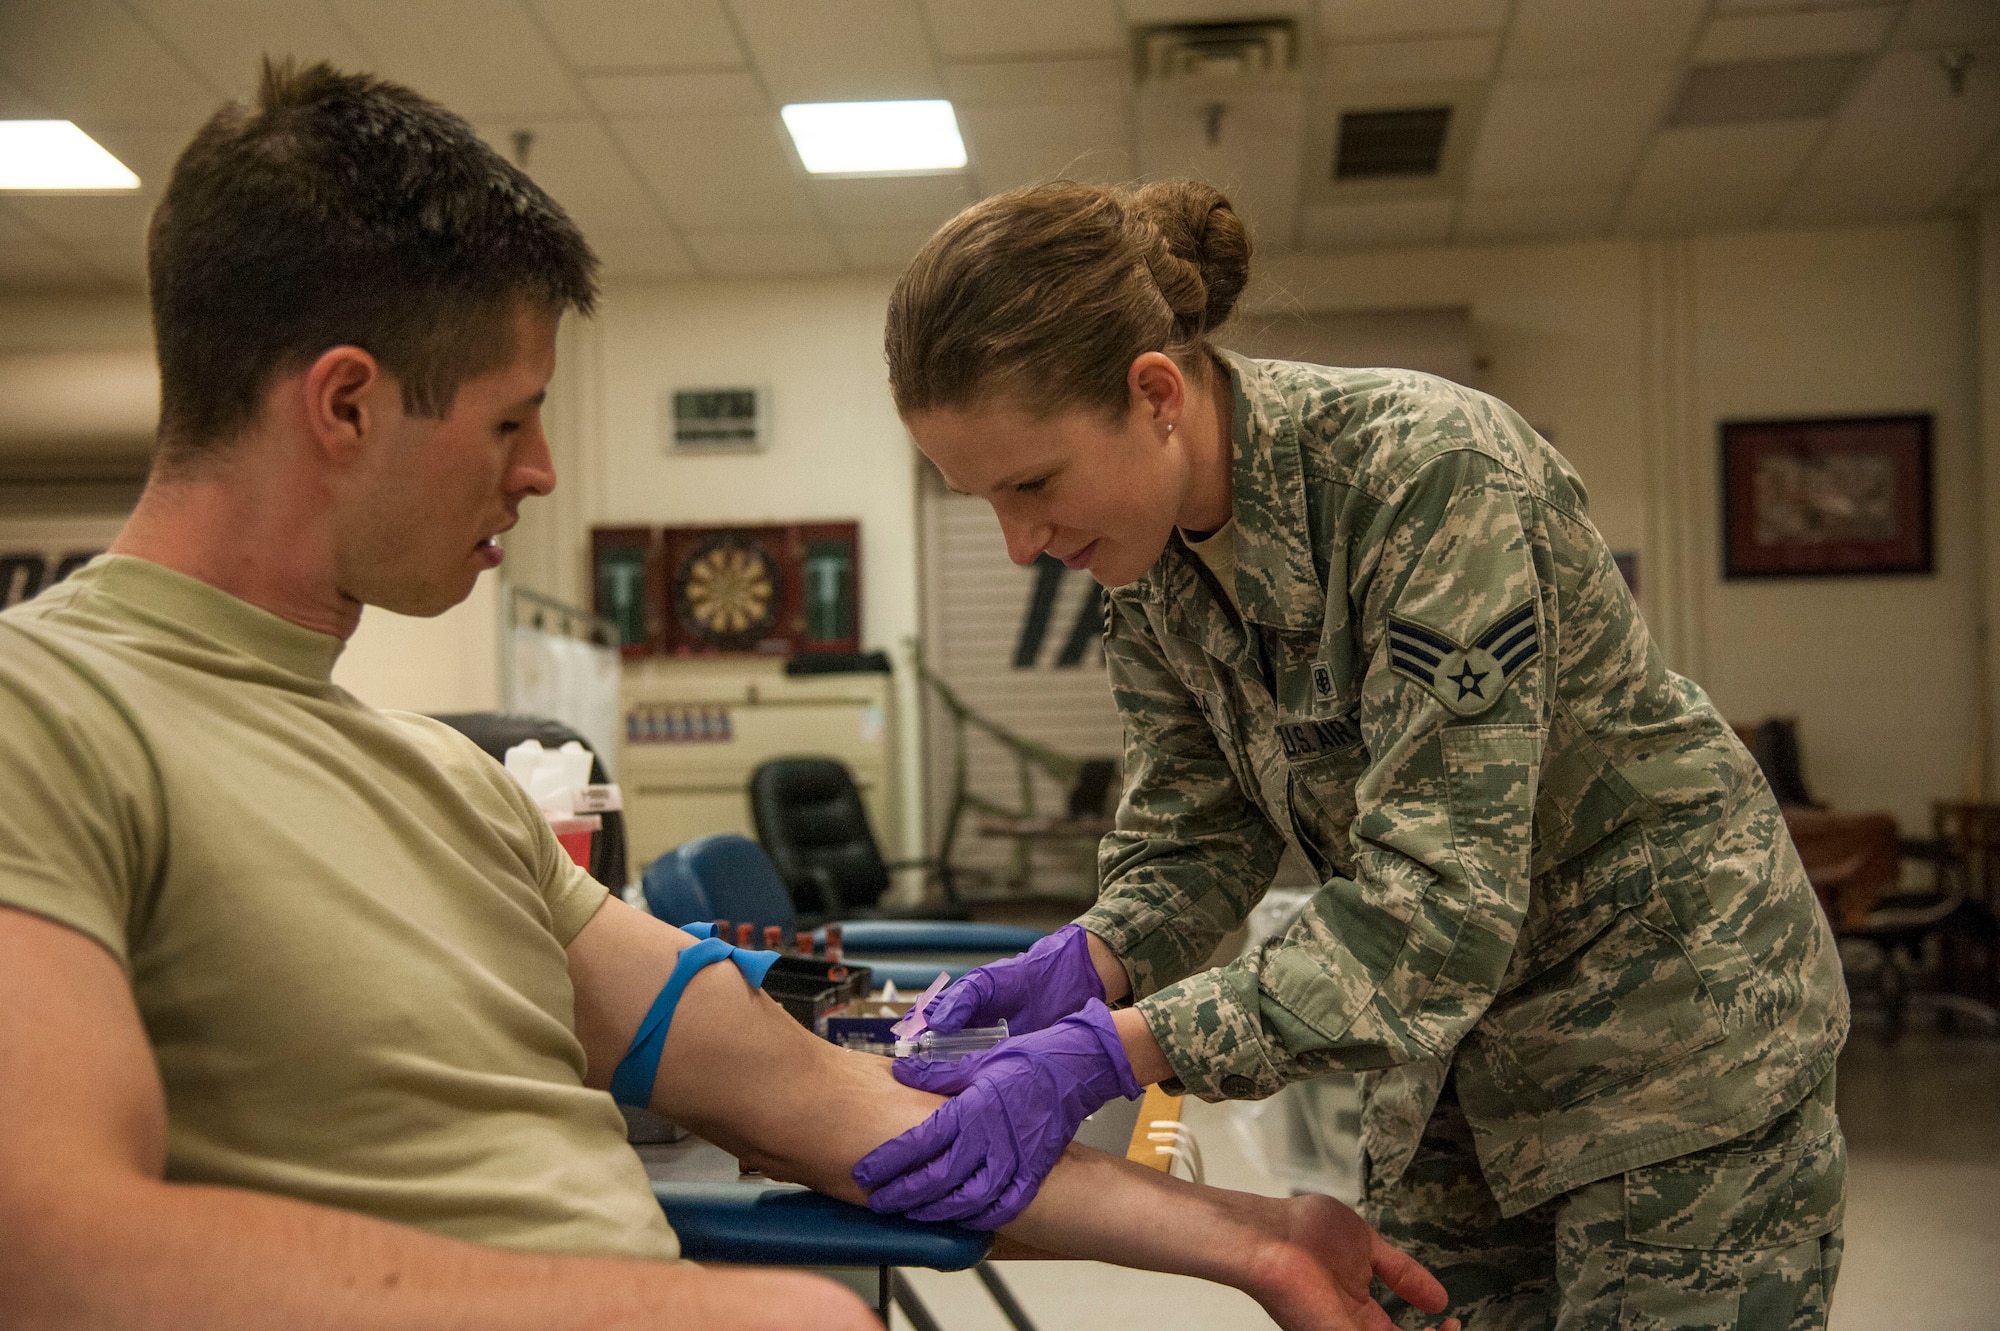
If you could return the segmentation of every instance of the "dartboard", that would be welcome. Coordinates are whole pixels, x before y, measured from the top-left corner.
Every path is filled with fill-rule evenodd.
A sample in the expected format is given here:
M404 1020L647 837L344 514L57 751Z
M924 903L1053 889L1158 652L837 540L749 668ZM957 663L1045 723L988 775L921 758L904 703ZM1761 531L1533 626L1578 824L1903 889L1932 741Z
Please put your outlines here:
M704 540L680 563L672 583L673 606L681 623L700 641L721 651L754 649L774 628L783 599L780 571L766 550L754 540L738 534L720 534Z

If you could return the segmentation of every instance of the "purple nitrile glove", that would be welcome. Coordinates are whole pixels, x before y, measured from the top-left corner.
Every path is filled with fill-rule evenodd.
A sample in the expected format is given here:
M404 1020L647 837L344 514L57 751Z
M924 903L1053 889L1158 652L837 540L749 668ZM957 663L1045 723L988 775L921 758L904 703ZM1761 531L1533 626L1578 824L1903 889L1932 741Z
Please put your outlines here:
M1010 1034L1019 1035L1041 1030L1083 1007L1090 1000L1105 1001L1105 989L1088 952L1088 933L1074 922L1041 939L1024 952L974 969L948 988L929 1006L927 1027L946 1035L969 1026L989 1026L1002 1019L1008 1021Z
M854 1180L869 1193L868 1206L878 1212L900 1212L920 1221L953 1221L979 1229L997 1229L1014 1219L1027 1206L1085 1118L1112 1099L1141 1093L1107 1007L1093 999L1077 1012L1046 1028L953 1061L896 1059L893 1072L903 1084L950 1096L927 1120L864 1156L853 1169Z

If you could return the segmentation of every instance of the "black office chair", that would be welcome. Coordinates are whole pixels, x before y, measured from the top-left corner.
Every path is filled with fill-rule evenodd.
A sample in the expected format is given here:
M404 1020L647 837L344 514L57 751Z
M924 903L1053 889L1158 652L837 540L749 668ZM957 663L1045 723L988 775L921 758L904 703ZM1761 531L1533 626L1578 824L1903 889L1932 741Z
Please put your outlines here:
M433 718L461 732L497 761L503 761L507 750L531 738L551 750L573 739L592 752L591 782L606 783L610 779L601 759L585 737L559 721L527 715L483 712L438 715ZM625 832L621 812L602 813L603 826L593 840L589 873L615 893L622 894L627 884L627 856Z
M848 767L834 758L788 757L769 760L753 770L748 789L757 836L787 885L802 927L833 921L875 918L969 920L970 910L958 897L951 875L933 860L883 861L856 783ZM890 886L890 870L923 867L937 873L945 900L907 909L885 909L880 902Z
M1954 942L1990 958L2000 944L1992 918L1969 900L1962 858L1949 838L1900 838L1901 858L1929 866L1929 887L1890 895L1876 901L1864 925L1838 930L1842 942L1863 944L1878 954L1878 963L1870 975L1888 1019L1884 1038L1892 1043L1904 1033L1913 1003L1935 1008L1940 1029L1950 1033L1962 1018L2000 1033L2000 1011L1976 998L1942 989L1918 987L1934 943L1948 956Z

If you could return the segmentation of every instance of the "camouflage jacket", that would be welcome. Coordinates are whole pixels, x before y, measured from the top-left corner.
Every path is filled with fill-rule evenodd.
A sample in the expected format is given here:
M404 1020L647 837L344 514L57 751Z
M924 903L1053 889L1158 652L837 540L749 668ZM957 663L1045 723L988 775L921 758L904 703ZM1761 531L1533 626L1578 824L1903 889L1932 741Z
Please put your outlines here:
M1234 385L1235 608L1177 534L1151 571L1107 598L1106 657L1125 728L1126 792L1100 854L1101 900L1081 921L1125 961L1141 1008L1182 1083L1205 1099L1265 1097L1289 1081L1337 1070L1368 1071L1363 1141L1378 1180L1406 1167L1449 1070L1476 1135L1485 1176L1506 1215L1601 1177L1712 1145L1757 1127L1802 1098L1831 1068L1847 1028L1846 998L1832 936L1755 761L1696 685L1667 671L1587 510L1581 479L1515 412L1488 396L1417 372L1335 369L1225 356ZM1193 974L1261 896L1288 841L1314 865L1323 885L1289 932L1235 963Z

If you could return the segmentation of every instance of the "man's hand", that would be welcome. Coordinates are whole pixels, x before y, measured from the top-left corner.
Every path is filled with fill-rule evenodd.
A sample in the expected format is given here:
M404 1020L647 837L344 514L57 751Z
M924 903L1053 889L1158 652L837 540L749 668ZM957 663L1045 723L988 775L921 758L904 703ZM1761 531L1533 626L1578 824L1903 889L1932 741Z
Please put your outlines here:
M926 1014L929 1027L944 1034L1006 1020L1013 1036L1043 1029L1079 1010L1090 1000L1107 1001L1107 994L1089 946L1089 934L1078 925L1071 924L1042 939L1023 953L974 969L939 995Z
M1431 1314L1443 1311L1448 1300L1443 1285L1413 1258L1389 1245L1352 1209L1330 1197L1305 1194L1283 1203L1280 1224L1268 1249L1256 1260L1244 1287L1286 1331L1393 1331L1393 1325L1369 1291L1375 1278L1412 1305ZM1443 1331L1457 1331L1457 1318L1446 1319Z

